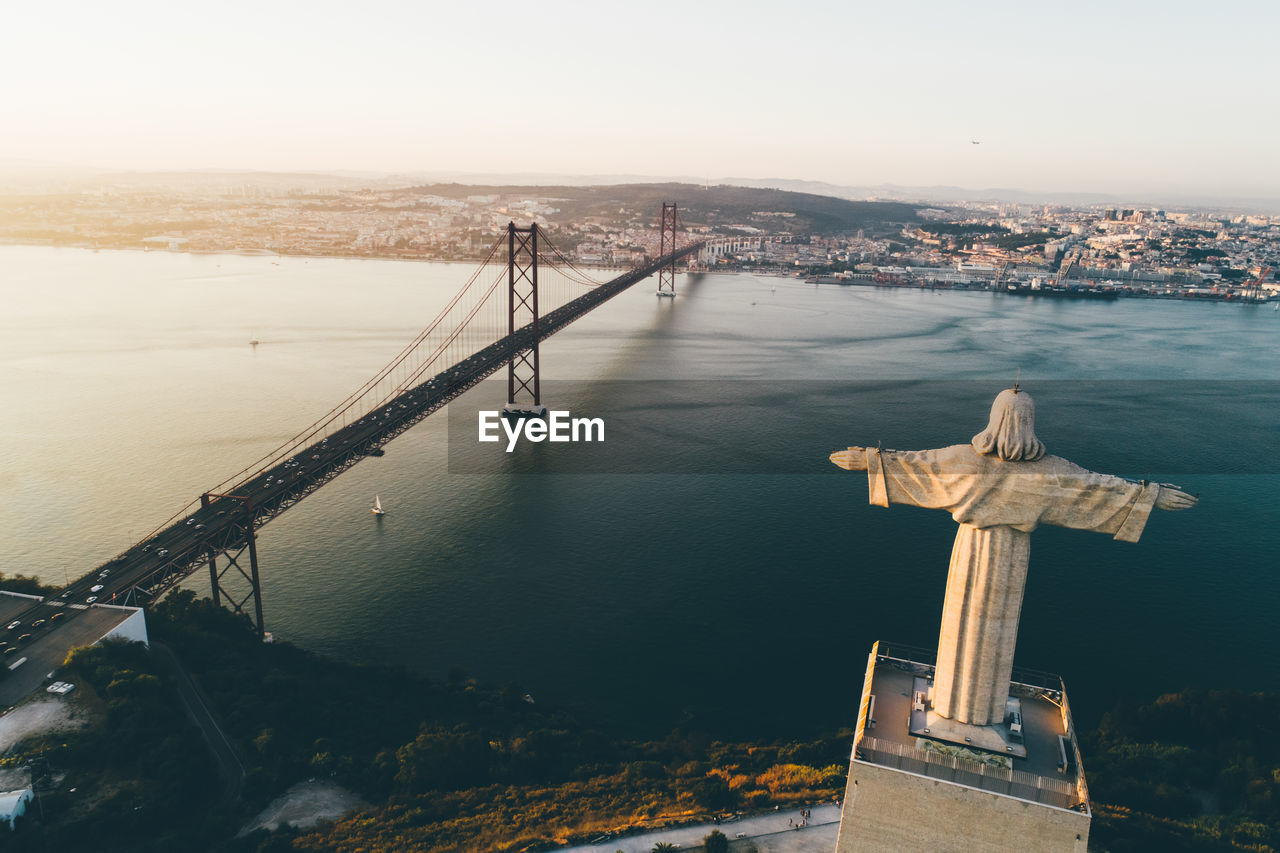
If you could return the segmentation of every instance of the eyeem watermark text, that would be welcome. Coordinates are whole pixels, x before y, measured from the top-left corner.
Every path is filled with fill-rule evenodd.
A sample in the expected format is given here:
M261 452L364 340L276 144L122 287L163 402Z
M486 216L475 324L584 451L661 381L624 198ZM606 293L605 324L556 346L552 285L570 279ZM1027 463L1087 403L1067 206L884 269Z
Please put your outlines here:
M604 423L602 418L573 418L568 410L549 410L545 420L538 418L526 418L515 420L503 418L497 410L480 410L478 414L478 440L483 443L500 442L499 424L507 439L506 453L512 452L521 436L535 444L544 441L557 442L604 442Z

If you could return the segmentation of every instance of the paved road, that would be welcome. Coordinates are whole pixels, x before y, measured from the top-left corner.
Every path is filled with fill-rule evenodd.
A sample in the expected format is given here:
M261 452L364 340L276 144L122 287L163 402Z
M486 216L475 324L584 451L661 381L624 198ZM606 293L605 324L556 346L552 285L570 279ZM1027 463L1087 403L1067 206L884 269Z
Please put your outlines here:
M703 838L717 828L731 840L731 849L735 851L755 850L759 853L830 853L835 847L841 808L835 804L813 805L807 827L797 829L793 826L799 815L800 808L794 807L717 825L711 823L694 825L611 839L597 843L565 848L560 853L649 853L657 842L677 843L683 851L700 849Z
M195 685L170 648L152 640L151 647L161 663L174 675L180 697L189 716L201 730L202 734L212 753L224 782L223 802L228 802L238 795L245 774L245 770L234 749L215 720Z
M0 647L6 654L0 654L0 663L5 669L0 675L0 709L18 704L44 684L47 675L61 667L71 648L91 645L121 624L131 613L119 609L91 607L73 608L56 599L48 603L39 603L34 600L10 595L0 595ZM5 625L18 621L20 626L11 631L5 630ZM58 630L48 630L52 625Z

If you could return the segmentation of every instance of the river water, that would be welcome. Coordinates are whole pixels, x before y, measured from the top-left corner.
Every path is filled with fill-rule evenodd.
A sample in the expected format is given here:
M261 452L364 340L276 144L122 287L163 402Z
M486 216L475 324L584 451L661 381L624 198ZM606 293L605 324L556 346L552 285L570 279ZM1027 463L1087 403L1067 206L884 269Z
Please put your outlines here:
M1280 524L1276 412L1280 410L1280 312L1254 306L1133 300L1114 303L822 285L765 276L679 277L677 300L658 300L645 282L584 318L543 345L544 403L606 421L604 445L523 445L511 454L476 442L476 411L502 405L502 388L481 386L268 525L259 536L267 629L306 648L352 660L396 662L440 678L455 664L487 683L517 682L539 701L568 705L596 724L651 735L683 723L731 736L796 736L853 722L866 652L876 638L934 647L954 524L944 512L867 506L866 478L833 468L825 456L850 443L919 448L963 442L984 426L991 397L1018 377L1039 403L1038 433L1052 451L1098 471L1176 482L1202 496L1194 511L1155 514L1137 546L1089 533L1043 528L1034 534L1017 664L1063 673L1077 716L1086 724L1117 703L1194 685L1279 690ZM294 434L363 382L419 331L472 272L466 265L5 247L0 253L0 570L62 583L110 558L204 491ZM377 493L389 514L376 520L367 509Z

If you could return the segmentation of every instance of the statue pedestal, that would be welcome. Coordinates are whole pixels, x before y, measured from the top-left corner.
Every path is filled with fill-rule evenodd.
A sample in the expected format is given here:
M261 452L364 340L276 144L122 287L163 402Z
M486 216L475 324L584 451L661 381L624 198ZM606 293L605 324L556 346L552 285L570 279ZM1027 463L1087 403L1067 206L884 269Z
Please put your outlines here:
M909 731L914 736L969 749L1026 759L1027 755L1026 745L1011 739L1007 725L975 726L944 718L932 711L920 713L921 723L918 727L914 724L916 716L913 712L913 725Z
M928 707L931 696L931 679L916 674L913 678L911 694L912 700L908 731L911 737L925 739L951 745L964 749L1023 759L1027 758L1027 750L1020 733L1021 725L1021 713L1020 700L1008 700L1007 704L1017 712L1017 730L1010 726L1008 718L997 725L981 726L963 723L942 716Z

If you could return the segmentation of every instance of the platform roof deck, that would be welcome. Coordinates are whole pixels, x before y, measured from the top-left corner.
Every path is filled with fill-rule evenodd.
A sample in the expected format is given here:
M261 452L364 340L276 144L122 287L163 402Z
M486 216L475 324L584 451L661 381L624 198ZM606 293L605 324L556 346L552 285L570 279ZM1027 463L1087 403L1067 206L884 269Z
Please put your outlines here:
M964 770L977 765L961 761L954 767L935 754L926 760L923 741L910 733L913 691L918 677L931 673L932 667L922 663L904 669L900 663L879 659L871 674L871 683L863 687L875 697L874 710L859 743L855 745L855 756L864 760L1000 793L1065 808L1088 808L1080 803L1086 797L1073 734L1066 729L1060 708L1043 689L1014 687L1015 696L1021 693L1023 738L1027 753L1026 757L1003 756L1013 773L1002 773L996 768L990 768L991 777L978 778ZM1066 736L1066 748L1072 760L1071 767L1061 770L1059 735Z

